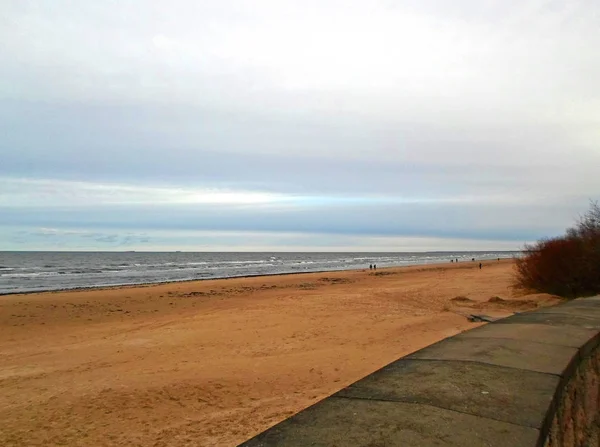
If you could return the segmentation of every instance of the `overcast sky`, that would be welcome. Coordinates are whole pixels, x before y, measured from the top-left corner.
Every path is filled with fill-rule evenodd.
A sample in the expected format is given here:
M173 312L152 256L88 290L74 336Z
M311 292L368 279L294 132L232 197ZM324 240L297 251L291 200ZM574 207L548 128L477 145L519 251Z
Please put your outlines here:
M600 2L596 0L406 0L402 1L272 0L142 0L4 0L0 5L0 250L371 250L375 251L517 249L525 242L561 233L600 193Z

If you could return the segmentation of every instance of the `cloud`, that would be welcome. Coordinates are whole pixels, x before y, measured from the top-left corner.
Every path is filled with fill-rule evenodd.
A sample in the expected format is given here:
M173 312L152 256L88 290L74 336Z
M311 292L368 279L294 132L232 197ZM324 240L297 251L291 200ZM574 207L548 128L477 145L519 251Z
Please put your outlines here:
M241 246L247 251L331 251L354 252L358 251L387 252L479 250L514 250L520 248L519 241L476 240L470 239L426 237L362 236L339 234L281 232L221 231L183 230L174 231L164 230L150 230L146 237L126 236L118 240L110 235L98 238L103 244L95 244L74 237L69 239L67 234L55 239L44 239L41 243L36 241L36 249L51 250L57 248L71 250L109 250L172 251L176 250L195 251L240 251ZM9 249L30 249L31 237L21 238L15 235L8 245Z
M28 230L11 231L8 241L21 246L21 248L27 248L30 243L40 243L47 248L49 246L57 246L65 248L81 248L82 246L96 246L101 248L114 247L126 247L130 245L149 243L151 239L145 233L139 234L129 232L123 233L108 233L101 231L95 231L82 229L64 228L49 228L41 227ZM0 233L0 241L2 234Z
M347 0L194 2L190 0L101 2L55 0L51 4L9 0L0 19L0 206L5 236L9 226L99 231L98 240L67 233L60 237L105 244L135 244L120 232L176 230L285 232L370 237L414 237L514 241L556 234L600 192L596 166L600 165L600 61L594 49L600 45L600 2L581 0L565 3L546 1L408 0L401 2Z
M407 236L510 240L528 241L546 235L556 235L574 220L578 211L588 206L585 200L567 202L549 199L539 204L518 200L486 203L485 198L459 201L456 196L448 200L396 200L392 197L376 198L319 198L311 200L304 198L294 201L236 206L211 203L199 204L161 203L105 204L69 205L65 203L59 206L1 207L0 211L4 217L3 225L17 227L43 226L49 228L71 228L138 231L157 230L178 231L182 230L288 232L374 236Z
M284 200L284 195L257 191L240 191L211 188L166 187L131 185L43 179L6 178L0 177L0 206L62 206L87 205L144 204L223 204L236 205L270 203Z

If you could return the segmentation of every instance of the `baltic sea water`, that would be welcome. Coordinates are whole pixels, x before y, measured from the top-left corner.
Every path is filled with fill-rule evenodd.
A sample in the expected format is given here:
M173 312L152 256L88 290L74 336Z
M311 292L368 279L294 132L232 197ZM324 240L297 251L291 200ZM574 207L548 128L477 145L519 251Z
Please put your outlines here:
M487 251L482 252L374 253L297 253L203 252L199 253L187 252L0 252L0 294L153 283L220 278L307 272L345 270L367 268L372 264L383 267L438 263L457 259L461 262L470 262L472 258L480 260L515 257L519 252Z

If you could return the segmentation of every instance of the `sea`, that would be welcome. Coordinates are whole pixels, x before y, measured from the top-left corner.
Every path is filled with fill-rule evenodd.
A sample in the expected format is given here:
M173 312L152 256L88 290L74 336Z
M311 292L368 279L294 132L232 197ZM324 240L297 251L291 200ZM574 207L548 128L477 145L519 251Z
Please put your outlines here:
M473 259L484 260L516 257L520 252L501 251L402 253L338 253L222 252L6 252L0 252L0 294L6 294L141 284L294 273L348 270L369 268L369 264L376 264L378 268L384 267L442 263L457 259L461 262L469 262Z

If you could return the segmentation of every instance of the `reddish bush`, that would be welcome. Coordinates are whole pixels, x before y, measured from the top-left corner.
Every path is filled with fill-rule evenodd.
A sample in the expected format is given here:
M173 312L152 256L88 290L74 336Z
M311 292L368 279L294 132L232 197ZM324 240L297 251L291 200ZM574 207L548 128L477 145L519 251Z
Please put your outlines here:
M590 209L579 221L574 228L568 229L565 236L551 239L542 240L525 247L525 256L517 260L516 266L517 274L517 285L521 287L571 298L575 297L600 293L600 208L597 203L592 203Z

